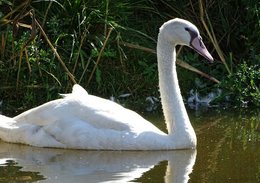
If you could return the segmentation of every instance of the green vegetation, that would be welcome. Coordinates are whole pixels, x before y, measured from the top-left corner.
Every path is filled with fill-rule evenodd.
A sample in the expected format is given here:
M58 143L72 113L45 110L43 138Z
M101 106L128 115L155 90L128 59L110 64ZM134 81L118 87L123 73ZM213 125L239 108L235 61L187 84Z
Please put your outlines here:
M131 93L131 101L150 96L158 96L158 84L156 58L154 53L158 29L163 22L175 17L187 19L197 25L200 30L206 44L216 61L213 66L201 61L203 58L183 47L179 48L179 75L183 95L187 95L189 90L195 87L194 78L197 78L207 86L202 89L206 93L217 87L224 88L223 95L229 95L236 104L249 101L250 105L259 105L259 98L260 28L260 2L256 0L225 0L206 2L201 0L167 1L161 0L115 1L103 0L99 1L81 0L69 1L53 0L49 1L39 0L16 0L12 1L2 0L0 6L0 96L9 110L15 111L14 109L24 110L58 97L57 93L69 92L73 83L79 83L91 93L108 98L110 95L117 96L124 93Z
M239 104L244 105L251 105L260 106L260 90L259 86L260 80L260 65L257 65L249 66L245 63L242 63L244 64L240 64L237 68L237 71L230 75L227 80L223 81L221 84L222 87L227 89L226 90L230 93L226 93L226 95L230 96L232 100Z

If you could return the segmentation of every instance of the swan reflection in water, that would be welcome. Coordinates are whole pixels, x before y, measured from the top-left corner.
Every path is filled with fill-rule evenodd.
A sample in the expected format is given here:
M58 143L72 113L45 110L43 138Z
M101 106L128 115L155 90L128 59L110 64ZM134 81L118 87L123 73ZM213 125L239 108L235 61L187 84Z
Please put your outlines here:
M0 142L0 160L1 166L10 161L16 162L16 165L23 167L20 171L25 171L38 172L46 179L42 182L63 182L61 183L72 182L114 182L112 183L134 181L142 177L145 173L149 175L149 171L161 162L164 161L168 161L166 171L164 174L164 182L169 183L186 183L189 179L189 175L192 171L193 166L196 158L196 150L159 151L94 151L72 150L41 148Z

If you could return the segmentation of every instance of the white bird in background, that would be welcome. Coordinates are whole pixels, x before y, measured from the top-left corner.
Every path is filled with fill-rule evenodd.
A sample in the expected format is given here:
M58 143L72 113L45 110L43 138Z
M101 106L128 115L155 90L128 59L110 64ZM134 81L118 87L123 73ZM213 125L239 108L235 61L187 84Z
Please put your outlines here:
M95 96L88 94L80 85L74 85L72 93L66 95L64 98L51 101L35 108L29 110L15 117L11 118L0 115L0 139L8 142L28 144L33 146L84 149L120 150L155 150L186 149L195 148L197 142L195 133L186 111L181 94L178 82L176 68L176 53L175 49L176 45L185 45L191 47L211 62L213 59L203 43L198 30L193 24L185 20L176 18L165 23L161 27L158 37L157 50L157 54L159 77L159 83L162 106L168 133L164 133L152 124L133 111L129 110L114 102Z

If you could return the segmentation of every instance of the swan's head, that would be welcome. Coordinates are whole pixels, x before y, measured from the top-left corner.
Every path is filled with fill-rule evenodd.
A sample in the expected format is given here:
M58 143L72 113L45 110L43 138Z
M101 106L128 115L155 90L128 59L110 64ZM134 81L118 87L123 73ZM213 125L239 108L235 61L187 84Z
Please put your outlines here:
M159 35L164 38L164 41L169 41L173 46L180 45L184 45L188 46L192 48L204 57L211 62L213 61L213 57L211 55L208 51L203 42L197 27L188 21L182 19L176 18L171 20L170 20L161 26Z

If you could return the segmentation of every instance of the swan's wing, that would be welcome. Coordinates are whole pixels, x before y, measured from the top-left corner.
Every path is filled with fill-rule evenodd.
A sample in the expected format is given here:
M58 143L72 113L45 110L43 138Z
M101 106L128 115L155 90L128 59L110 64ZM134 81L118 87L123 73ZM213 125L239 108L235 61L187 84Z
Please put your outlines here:
M70 119L76 113L72 111L79 106L76 101L73 100L74 97L76 99L81 97L85 99L88 95L87 91L79 85L78 86L77 84L73 86L72 93L66 94L61 94L61 96L65 97L62 99L54 100L46 103L39 106L26 111L19 115L13 118L18 123L26 123L39 125L43 126L54 122L55 121L65 119Z
M130 131L153 130L157 129L156 127L147 121L139 115L133 111L127 109L118 104L108 100L98 97L92 95L88 95L86 91L77 84L73 89L72 94L67 94L65 98L52 101L44 104L40 106L27 111L21 114L13 119L19 123L25 123L33 124L41 126L49 125L58 121L64 121L74 123L78 121L76 120L82 121L98 129L110 129L122 131Z

